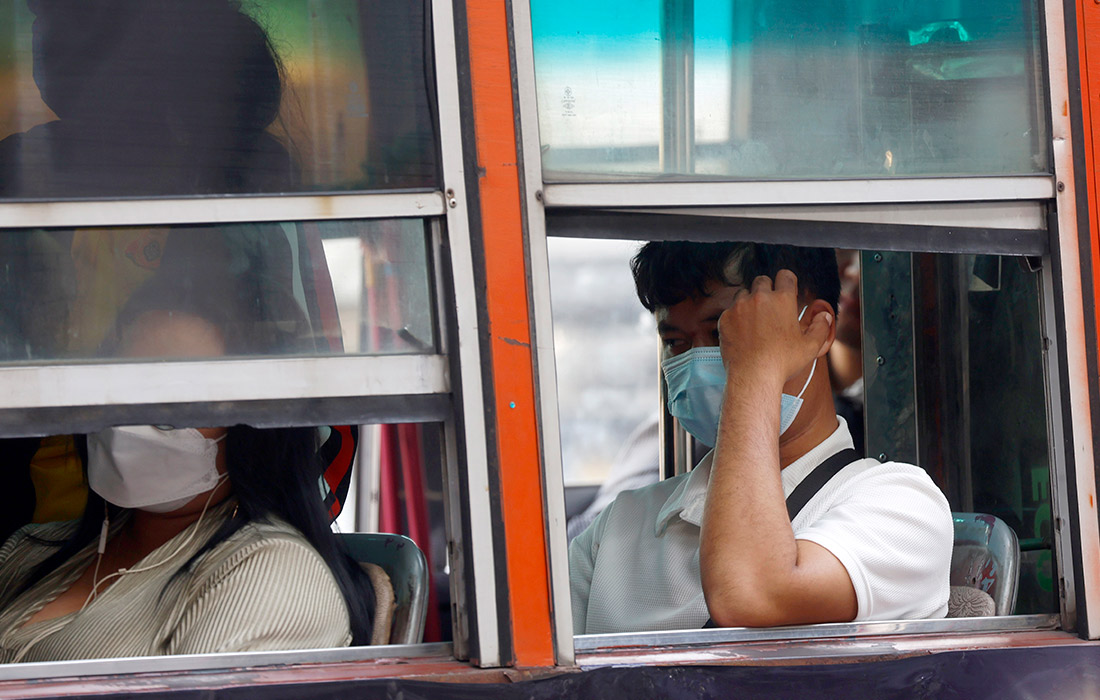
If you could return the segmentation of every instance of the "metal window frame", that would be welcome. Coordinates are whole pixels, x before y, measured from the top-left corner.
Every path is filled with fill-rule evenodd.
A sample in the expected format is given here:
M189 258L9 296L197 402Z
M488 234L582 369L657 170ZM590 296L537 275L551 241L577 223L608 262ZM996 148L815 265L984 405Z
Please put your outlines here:
M440 333L440 355L346 356L206 360L195 362L36 363L0 366L0 385L16 386L0 400L0 435L8 424L14 434L41 434L41 426L92 425L140 417L183 415L183 422L196 423L204 416L243 413L257 426L284 424L278 413L295 405L313 418L388 418L417 421L437 420L443 423L445 482L452 486L447 515L455 626L454 643L270 652L21 664L0 669L0 679L22 679L160 671L225 669L268 665L452 655L476 660L482 666L500 666L493 539L498 536L490 520L487 444L472 246L466 204L454 15L450 0L431 0L430 28L436 61L434 69L443 191L429 190L326 194L0 202L0 230L84 226L125 226L317 220L419 218L430 222L432 246L428 273L435 285L436 326L449 325L453 337ZM216 388L181 385L179 370L215 378ZM136 376L151 389L126 385ZM466 571L474 589L466 590Z
M775 229L790 224L806 230L805 223L827 224L813 244L849 247L940 252L998 252L1011 255L1058 256L1064 283L1058 295L1046 274L1041 304L1046 310L1045 333L1054 338L1053 312L1064 310L1073 329L1048 370L1052 446L1072 431L1076 508L1066 510L1068 469L1062 449L1052 451L1052 505L1056 522L1064 522L1069 510L1086 515L1086 499L1096 492L1087 386L1069 387L1058 379L1060 357L1065 357L1071 372L1086 373L1076 219L1068 116L1061 111L1069 95L1063 6L1053 0L1040 0L1045 16L1044 52L1049 63L1047 71L1055 174L824 180L724 181L685 177L656 182L639 179L607 181L583 175L546 184L544 172L526 165L527 186L536 196L530 212L544 211L546 224L530 236L536 319L541 327L550 328L549 283L542 273L546 234L590 238L594 222L664 216L664 221L733 219ZM1060 624L1064 629L1076 629L1077 599L1089 600L1088 614L1100 620L1100 606L1090 600L1100 594L1100 585L1076 580L1070 554L1087 546L1084 565L1100 571L1100 537L1093 522L1083 516L1072 525L1088 529L1083 543L1072 547L1065 526L1058 533L1060 571L1064 577L1060 615L1024 616L977 621L944 620L902 624L876 623L806 626L793 636L808 639L885 634L900 631L943 633L976 630L1023 630ZM695 631L573 637L576 652L634 644L668 646L726 641L743 636L746 640L793 638L789 631L744 630L737 632ZM519 102L527 113L537 104L529 7L519 1L512 13L525 20L514 28ZM526 159L537 163L540 146L537 117L521 120ZM547 461L544 480L548 502L565 500L559 476L551 476ZM557 430L556 406L543 399L543 431ZM567 560L555 559L552 547L550 564L553 580L568 579ZM539 372L545 397L556 391L552 374ZM540 342L540 366L553 361L552 348ZM642 238L635 226L628 235L614 236L601 231L596 237ZM795 243L788 233L773 233L767 240ZM661 238L677 237L677 226L667 226ZM901 232L900 240L887 240L884 232ZM1100 624L1090 622L1086 628L1099 635ZM713 228L723 228L728 238L729 223L717 223ZM1084 596L1074 593L1077 585L1087 586ZM557 533L547 532L552 544Z
M0 397L0 409L33 409L55 407L264 400L367 396L442 394L450 392L450 380L445 356L440 355L393 355L389 356L342 356L291 358L41 365L37 363L21 366L0 366L0 386L5 387ZM180 377L202 377L202 382L180 381Z
M477 664L486 667L500 666L502 658L497 606L495 542L501 535L492 521L490 496L491 484L479 337L478 305L466 188L458 65L459 56L452 0L431 0L441 158L445 188L447 232L449 242L457 344L451 351L459 366L460 406L455 407L462 415L461 429L465 463L465 520L462 532L469 535L462 543L462 569L473 587L472 595L466 595L468 639L460 642Z
M423 218L441 216L445 210L444 196L438 191L396 191L381 193L294 194L276 196L264 195L229 195L212 197L148 198L124 198L105 200L0 201L0 228L28 228L202 224L327 220L336 219Z
M802 180L702 181L545 184L544 201L548 208L573 207L625 208L826 205L848 204L853 205L937 202L1042 201L1050 200L1056 191L1052 175L1017 175L992 177L948 177Z
M118 658L11 664L0 666L0 682L20 680L42 680L67 677L84 677L121 674L196 671L234 670L276 665L293 665L306 661L312 663L338 663L392 659L421 658L448 658L453 652L451 643L428 643L426 644L335 648L298 651L241 652L150 657L122 657Z
M1061 621L1058 615L1038 614L1000 617L832 623L771 628L730 628L580 635L575 638L577 651L585 654L603 651L618 651L632 647L657 647L744 642L798 641L819 640L825 638L860 638L904 634L941 634L987 632L1032 631L1038 629L1056 629Z
M1052 460L1052 498L1061 499L1051 505L1056 538L1062 546L1058 556L1060 578L1059 587L1064 623L1091 639L1100 639L1100 523L1097 519L1097 473L1093 448L1093 417L1088 382L1070 379L1088 377L1087 337L1084 297L1094 291L1086 287L1082 276L1074 153L1076 137L1069 108L1072 99L1066 30L1066 4L1055 0L1043 0L1047 69L1054 170L1057 179L1052 240L1052 275L1044 277L1045 327L1053 346L1048 351L1049 418L1055 429L1050 440L1059 464L1056 471Z

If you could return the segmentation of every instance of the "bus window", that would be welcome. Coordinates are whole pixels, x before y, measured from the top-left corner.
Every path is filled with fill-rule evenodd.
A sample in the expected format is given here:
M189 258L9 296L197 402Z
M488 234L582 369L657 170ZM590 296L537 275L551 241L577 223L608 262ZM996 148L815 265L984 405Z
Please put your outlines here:
M140 466L143 461L171 466L176 457L210 457L244 488L237 501L279 505L271 513L305 534L331 570L350 613L317 617L337 625L314 636L283 635L275 646L295 649L370 643L354 601L373 600L357 564L350 571L320 530L350 502L340 530L407 533L424 553L415 563L415 601L407 595L412 584L399 581L397 639L404 643L447 640L451 630L442 467L445 453L442 427L431 423L369 426L325 425L300 429L254 429L241 423L284 426L304 409L239 400L277 387L281 377L247 366L212 380L222 358L346 354L436 356L439 347L429 226L420 219L16 230L3 237L4 294L10 300L3 318L4 363L21 367L111 361L118 363L112 392L147 391L146 406L83 406L89 401L66 395L64 385L46 403L77 408L56 411L55 423L77 427L77 433L0 439L5 475L3 538L27 525L56 540L80 536L105 509L121 528L130 516L117 508L159 511L167 495L173 503L218 476L212 472L188 480L184 463L152 479ZM31 587L35 574L11 560L0 565L9 597L0 607L0 616L8 615L14 648L22 649L21 618L15 594ZM97 655L123 656L229 650L236 644L209 639L207 647L177 645L166 638L102 646ZM310 406L304 413L335 418L406 415L413 421L440 414L441 408L418 409L405 407ZM134 360L195 360L179 364L170 384L146 384L129 374ZM72 646L41 648L29 643L17 660L57 660L91 653ZM289 604L316 586L315 576L274 594L271 605ZM233 494L211 493L210 514L227 523ZM126 552L152 552L129 543L103 575L123 567L141 573L145 564L125 559ZM178 547L181 565L199 552L203 537L195 535ZM67 615L80 608L67 599L43 609ZM197 392L182 402L168 397L171 386ZM172 567L156 565L151 587ZM36 565L44 558L31 549L21 553ZM268 495L262 490L283 482L294 485ZM350 636L335 633L351 614ZM404 577L412 564L392 561ZM74 577L88 559L72 560ZM264 649L242 640L239 651ZM265 472L262 455L279 462ZM263 520L265 504L248 516ZM209 425L233 426L210 435ZM414 385L401 385L396 391L416 393ZM337 383L359 383L352 375ZM284 503L278 498L304 492Z
M922 468L961 523L966 512L994 516L1016 536L1020 569L1015 606L997 614L1033 615L1058 612L1050 523L1051 498L1042 333L1040 328L1038 259L985 255L903 253L873 251L836 251L841 281L836 334L828 359L835 409L850 427L858 453L879 462L915 464ZM595 347L607 310L597 301L586 307L593 316L587 336L571 337L555 350L559 367L570 367L569 349ZM602 245L602 241L550 241L552 284L576 286L578 278L552 272L566 257L553 251ZM683 428L669 420L660 443L646 445L653 466L670 443L683 438ZM953 570L952 585L988 588L999 572L986 568L967 577ZM557 307L571 296L552 289L556 323L565 318L567 329L584 327L570 316L578 312ZM620 591L623 596L660 597L659 583L654 590ZM601 494L605 507L621 489L609 481ZM643 496L634 494L619 509L642 509ZM639 537L652 537L655 523L638 523ZM700 462L704 449L679 467L685 471ZM658 339L651 326L650 358L657 354ZM569 431L563 428L563 455L569 455ZM573 419L561 401L563 427ZM625 488L660 488L641 481ZM600 631L640 631L626 622L622 628ZM705 603L697 627L707 620ZM692 596L679 590L678 601ZM624 547L647 547L637 541ZM655 469L647 481L657 483ZM611 527L610 520L593 527Z
M911 460L930 471L948 496L954 511L991 513L1011 526L1021 546L1021 574L1017 613L1056 612L1051 545L1050 461L1046 411L1037 409L1046 404L1039 311L1039 278L1030 259L988 255L940 255L865 251L861 256L863 298L883 300L864 309L863 328L868 455Z
M653 345L653 318L638 305L629 271L629 260L638 247L636 242L555 238L548 241L559 398L564 477L568 502L569 532L574 535L595 516L589 511L602 482L647 484L657 478L657 360ZM637 442L638 449L623 448Z
M364 444L351 471L358 436L347 426L253 428L245 425L195 429L179 426L113 426L75 437L77 478L69 478L64 457L48 447L56 438L35 439L43 449L21 464L5 459L6 470L29 472L33 484L34 520L7 539L0 553L0 629L4 663L95 658L332 647L442 640L449 632L449 615L441 615L437 600L448 608L446 565L441 503L428 507L428 493L440 491L440 431L431 424L404 426L363 426ZM334 498L336 465L365 487L364 498ZM207 343L198 325L186 320L173 340L187 348ZM377 500L373 523L355 506L372 496ZM343 526L330 530L328 524L344 508ZM173 334L170 320L155 331ZM78 478L82 466L90 489Z
M380 220L357 222L345 221L12 231L0 243L3 260L2 294L10 301L2 312L0 358L9 362L113 358L125 319L151 306L161 308L177 304L199 304L216 298L232 323L230 329L241 342L230 348L231 355L367 354L434 353L436 339L425 223L418 220Z
M425 14L423 4L343 0L318 4L297 0L245 4L216 0L181 5L167 0L117 0L72 8L52 2L1 0L0 9L0 175L0 197L19 199L331 191L427 187L437 184L437 164L425 58Z
M868 2L840 6L796 0L763 0L734 4L712 0L681 2L601 2L535 0L531 9L544 170L546 181L636 180L658 174L697 179L776 179L1044 173L1048 151L1039 81L1039 14L1035 3L1012 0L908 3Z

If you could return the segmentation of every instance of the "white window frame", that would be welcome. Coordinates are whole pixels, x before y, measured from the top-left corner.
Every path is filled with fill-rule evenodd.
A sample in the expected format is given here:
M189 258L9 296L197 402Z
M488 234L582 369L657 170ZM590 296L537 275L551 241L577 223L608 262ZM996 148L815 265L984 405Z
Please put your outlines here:
M451 0L430 0L432 36L442 178L441 189L357 193L136 198L110 200L0 201L0 233L10 229L88 226L126 226L320 220L417 218L431 222L434 266L427 271L436 281L438 326L455 328L453 343L441 332L440 354L233 359L190 362L126 362L30 363L0 366L0 413L44 410L54 415L68 407L104 408L106 416L132 414L134 410L110 412L111 407L140 410L143 406L173 404L201 412L218 402L273 402L271 420L283 422L273 410L278 401L309 400L314 403L345 399L382 402L410 397L436 397L452 404L443 419L451 579L455 638L453 643L272 652L35 663L0 666L0 680L127 673L238 668L276 664L362 661L383 658L456 656L489 668L501 665L496 586L495 542L501 535L491 522L490 485L473 251L466 196L456 34ZM212 380L185 386L178 381L181 371L201 373ZM438 411L433 408L417 420L438 420ZM450 260L439 260L445 235ZM448 266L452 285L442 289ZM460 494L457 486L464 478L467 488ZM33 419L23 430L33 430Z
M1087 382L1064 382L1064 376L1087 377L1082 289L1073 176L1070 119L1061 107L1069 101L1064 5L1054 0L1039 0L1044 17L1054 173L1021 176L768 181L599 182L585 174L573 182L544 183L541 159L530 7L528 2L513 3L513 35L525 182L539 377L544 456L543 473L558 662L572 661L577 653L597 654L613 648L709 644L724 642L875 636L903 631L937 633L1079 628L1076 587L1084 586L1090 636L1100 638L1100 573L1100 554L1100 529L1088 498L1095 498L1096 486ZM546 245L548 210L582 218L617 212L666 214L901 226L993 229L1004 237L959 248L1043 256L1044 335L1051 343L1047 365L1053 521L1067 523L1054 536L1060 587L1060 614L994 617L975 621L946 620L815 625L769 630L708 630L576 636L570 649L571 614L562 475ZM841 238L826 232L817 244L825 246L919 250L916 240L890 243L870 230ZM1074 567L1070 527L1081 533L1082 571ZM1056 309L1064 314L1066 331L1062 345L1054 317ZM1023 246L1013 239L1015 230L1033 234ZM1075 481L1077 504L1068 503L1070 478ZM1056 230L1048 232L1049 210L1054 205ZM1057 296L1053 278L1057 273L1063 294ZM1062 449L1069 434L1071 457ZM569 235L585 235L572 228Z

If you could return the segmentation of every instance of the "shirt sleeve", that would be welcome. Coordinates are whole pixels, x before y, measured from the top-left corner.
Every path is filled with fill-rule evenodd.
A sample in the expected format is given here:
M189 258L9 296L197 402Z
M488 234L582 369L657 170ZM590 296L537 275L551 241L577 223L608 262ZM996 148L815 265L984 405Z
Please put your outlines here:
M830 506L825 514L810 526L795 532L796 539L812 541L826 548L846 567L858 600L857 620L917 619L942 617L946 614L953 538L953 526L949 506L944 496L924 472L914 466L906 469L881 469L846 483L840 500Z
M167 654L184 654L320 648L347 646L351 641L350 623L345 601L327 565L310 546L293 540L271 538L242 549L221 565L184 605L177 625L169 641Z
M33 527L33 525L25 525L14 532L0 547L0 567L6 565L13 554L26 538L27 534Z

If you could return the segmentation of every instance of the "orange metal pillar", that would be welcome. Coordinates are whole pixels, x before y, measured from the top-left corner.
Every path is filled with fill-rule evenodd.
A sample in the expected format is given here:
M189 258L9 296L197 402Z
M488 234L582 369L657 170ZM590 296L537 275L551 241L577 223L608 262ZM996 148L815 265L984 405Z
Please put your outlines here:
M521 207L522 195L517 158L517 142L507 9L503 0L466 0L466 6L475 128L479 171L480 210L485 249L486 289L494 395L485 399L495 404L510 607L515 664L521 666L545 666L554 664L551 624L549 577L538 438L528 290Z

